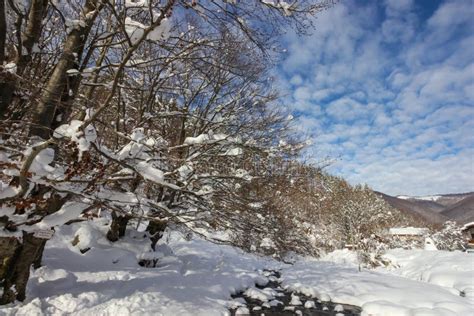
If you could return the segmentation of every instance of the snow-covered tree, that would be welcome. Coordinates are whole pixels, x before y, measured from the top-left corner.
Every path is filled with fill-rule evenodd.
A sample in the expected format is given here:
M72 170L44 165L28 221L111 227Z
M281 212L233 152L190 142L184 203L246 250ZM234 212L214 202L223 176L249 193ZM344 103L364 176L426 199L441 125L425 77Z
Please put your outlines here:
M451 251L464 249L466 241L463 233L462 232L462 227L458 225L453 221L448 221L444 223L443 227L439 230L433 233L430 237L434 242L437 249L442 250L447 250Z
M336 192L336 204L331 215L333 223L337 226L338 230L342 235L343 242L350 245L356 246L365 238L369 237L373 234L380 234L382 229L387 227L392 223L398 221L398 216L397 212L390 208L385 202L366 186L359 186L351 187L347 184L343 183Z

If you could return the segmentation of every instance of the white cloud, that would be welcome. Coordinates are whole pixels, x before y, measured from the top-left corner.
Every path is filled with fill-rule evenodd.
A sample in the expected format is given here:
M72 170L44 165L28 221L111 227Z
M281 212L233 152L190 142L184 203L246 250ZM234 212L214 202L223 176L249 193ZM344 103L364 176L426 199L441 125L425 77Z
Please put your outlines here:
M406 12L411 10L413 6L413 0L386 0L385 3L385 11L388 17L389 16L397 16L405 14Z
M352 120L364 114L364 108L362 104L354 100L347 97L345 97L332 102L331 102L326 109L326 112L333 117L339 120Z
M451 31L454 26L461 25L472 20L474 9L473 5L471 1L451 1L442 5L430 18L427 23L430 27L439 28L443 29L443 31Z
M311 90L309 87L303 86L297 88L294 93L294 96L296 100L300 100L305 101L311 99L311 94L312 96Z
M387 19L382 25L382 29L381 31L384 37L385 41L392 43L400 41L405 43L412 39L415 34L414 25L405 19Z
M401 159L397 156L380 160L367 165L359 164L355 169L356 174L348 173L346 175L351 182L355 183L366 182L376 189L384 192L388 192L392 194L413 194L422 195L438 193L474 191L474 182L471 177L474 171L473 164L474 151L470 150L466 150L453 155L442 156L437 159L420 158L407 160ZM342 173L345 173L345 169L342 169Z
M295 86L298 86L303 84L303 80L301 76L300 75L296 75L291 78L290 83Z
M372 2L365 6L355 1L339 2L335 8L324 12L316 21L316 32L309 38L298 38L294 34L288 36L288 54L283 66L283 80L289 77L287 86L295 86L288 101L292 108L305 114L297 119L298 130L316 137L313 148L309 150L316 160L328 154L339 161L329 169L355 183L364 182L378 190L393 194L423 194L457 192L474 190L473 169L474 151L474 34L473 6L471 1L445 1L431 16L424 20L418 15L421 4L410 0L388 0L384 2Z
M312 98L317 101L321 101L327 98L335 93L335 91L330 89L319 89L321 90L314 91L312 95Z

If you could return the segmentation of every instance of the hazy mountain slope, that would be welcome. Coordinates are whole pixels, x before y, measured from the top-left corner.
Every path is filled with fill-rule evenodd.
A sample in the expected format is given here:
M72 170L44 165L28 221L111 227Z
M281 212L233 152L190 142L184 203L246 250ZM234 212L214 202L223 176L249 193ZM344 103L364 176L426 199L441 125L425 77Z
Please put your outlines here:
M412 217L418 220L421 220L431 224L439 224L444 222L449 219L449 218L439 213L442 211L443 206L432 201L422 200L403 199L391 196L380 192L375 192L380 196L390 205L400 211L404 214Z
M419 206L420 207L425 208L433 212L440 213L446 209L446 206L443 205L437 202L438 201L420 200L410 199L409 201Z
M442 223L447 220L456 220L460 225L474 220L474 192L455 194L448 194L428 196L410 197L412 196L400 196L396 197L377 192L388 204L404 213L418 220L422 220L432 224L437 224Z
M461 201L466 198L474 196L474 192L468 192L470 193L451 194L441 195L436 201L436 203L443 205L446 207L450 207Z
M469 195L471 196L466 197L455 204L445 209L441 214L446 216L458 222L463 224L469 222L474 221L474 194Z

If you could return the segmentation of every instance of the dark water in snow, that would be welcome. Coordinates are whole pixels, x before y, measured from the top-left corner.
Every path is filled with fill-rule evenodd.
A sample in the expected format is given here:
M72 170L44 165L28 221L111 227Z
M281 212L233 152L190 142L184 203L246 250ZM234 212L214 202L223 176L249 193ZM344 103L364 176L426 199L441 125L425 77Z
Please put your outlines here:
M245 296L243 291L232 296L235 299L240 298L246 301L246 306L249 310L251 316L259 316L263 315L270 316L285 316L289 315L318 316L337 316L341 315L348 316L359 316L361 312L360 307L345 304L329 302L318 302L318 300L299 293L293 293L282 289L278 280L281 276L278 271L267 271L268 276L271 280L264 286L255 286L260 289L271 288L281 294L276 299L282 303L271 307L270 308L262 306L263 302L259 300L253 299ZM290 305L292 294L298 296L302 304L297 306ZM314 308L305 308L304 306L306 301L312 301L316 304ZM231 315L235 316L236 309L231 309ZM340 309L342 305L343 310Z

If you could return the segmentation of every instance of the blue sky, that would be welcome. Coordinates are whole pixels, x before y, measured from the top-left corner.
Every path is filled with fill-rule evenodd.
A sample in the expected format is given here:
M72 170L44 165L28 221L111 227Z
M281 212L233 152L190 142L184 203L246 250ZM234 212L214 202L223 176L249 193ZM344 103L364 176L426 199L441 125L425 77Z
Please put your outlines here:
M305 135L313 139L313 144L308 150L307 155L318 161L327 155L337 160L328 169L331 173L343 176L352 183L368 183L372 188L391 194L420 195L474 191L474 5L472 1L413 1L409 0L357 1L344 0L315 19L316 30L307 38L288 33L283 41L286 51L278 68L278 76L286 101L295 117L295 126Z

